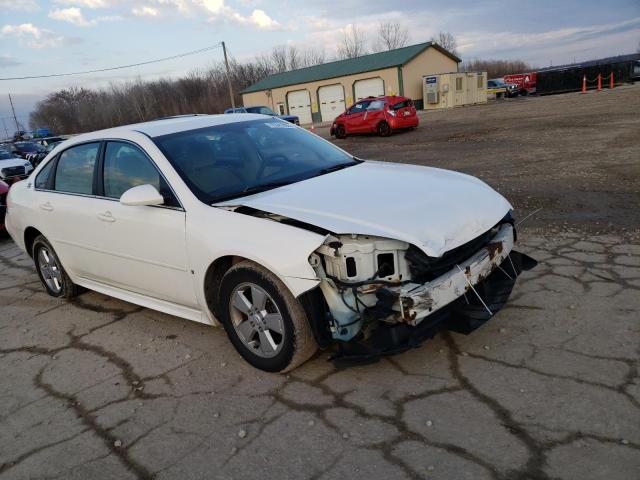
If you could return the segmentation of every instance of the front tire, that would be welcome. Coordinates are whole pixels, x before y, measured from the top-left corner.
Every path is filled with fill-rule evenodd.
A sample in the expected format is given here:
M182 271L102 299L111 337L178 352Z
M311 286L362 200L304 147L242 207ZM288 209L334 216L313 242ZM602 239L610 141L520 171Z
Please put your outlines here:
M346 130L344 126L345 125L339 125L336 127L335 134L336 138L341 139L345 139L347 136Z
M285 372L293 369L306 361L316 352L317 346L303 308L279 279L269 271L250 261L243 261L230 268L224 276L220 285L219 306L221 320L229 338L238 352L248 363L261 370L272 372Z
M32 249L32 254L38 275L45 289L50 296L70 299L76 296L80 293L80 287L74 284L64 269L56 253L51 245L44 236L40 235L34 241Z

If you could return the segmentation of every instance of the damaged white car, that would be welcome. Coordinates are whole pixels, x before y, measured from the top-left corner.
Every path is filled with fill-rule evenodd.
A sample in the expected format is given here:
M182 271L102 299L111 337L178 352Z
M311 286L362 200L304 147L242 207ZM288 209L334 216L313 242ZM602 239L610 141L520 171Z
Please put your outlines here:
M336 362L365 362L418 345L441 329L469 332L485 322L505 303L520 272L535 265L535 261L513 250L516 237L510 203L484 183L467 175L426 167L359 160L314 134L279 119L250 114L175 117L76 136L51 152L28 181L18 182L9 192L6 225L11 236L33 259L47 293L68 298L78 294L80 286L184 318L212 325L221 323L237 351L253 366L268 371L287 371L306 361L317 349L338 341Z

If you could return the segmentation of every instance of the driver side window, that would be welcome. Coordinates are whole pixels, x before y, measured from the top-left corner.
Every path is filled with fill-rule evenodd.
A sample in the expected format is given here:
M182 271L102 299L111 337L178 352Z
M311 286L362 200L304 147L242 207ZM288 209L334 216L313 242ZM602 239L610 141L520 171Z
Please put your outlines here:
M119 199L123 193L133 187L146 184L154 186L165 199L165 206L180 206L166 183L148 157L137 147L128 143L120 142L108 142L105 149L103 175L104 197Z
M362 112L364 112L367 108L370 102L360 102L355 104L350 108L348 113L350 114L354 114Z

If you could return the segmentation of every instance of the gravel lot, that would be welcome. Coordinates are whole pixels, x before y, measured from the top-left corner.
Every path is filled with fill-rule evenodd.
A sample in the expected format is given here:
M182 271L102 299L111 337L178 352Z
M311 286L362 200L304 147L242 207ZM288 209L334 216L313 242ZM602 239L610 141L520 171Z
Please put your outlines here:
M386 138L354 137L336 143L364 158L426 164L468 172L484 179L512 200L520 216L541 207L542 211L522 225L520 249L541 261L537 269L523 274L507 307L473 335L444 334L414 350L365 367L335 370L324 352L286 377L252 370L232 349L222 330L193 323L90 292L69 303L46 296L29 259L5 236L0 241L0 478L123 479L131 478L220 479L283 478L308 479L628 479L640 477L640 379L638 365L640 338L640 85L596 93L513 99L487 105L424 114L420 129Z

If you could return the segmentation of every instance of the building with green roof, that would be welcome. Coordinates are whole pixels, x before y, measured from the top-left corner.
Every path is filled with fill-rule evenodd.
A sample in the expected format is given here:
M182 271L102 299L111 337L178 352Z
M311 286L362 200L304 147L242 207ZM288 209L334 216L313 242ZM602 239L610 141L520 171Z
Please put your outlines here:
M302 124L331 121L355 101L369 96L392 95L402 95L412 98L419 109L422 105L423 94L422 79L425 75L458 71L459 58L436 44L428 42L350 59L341 60L271 75L252 85L241 92L245 106L267 105L280 114L298 115Z

